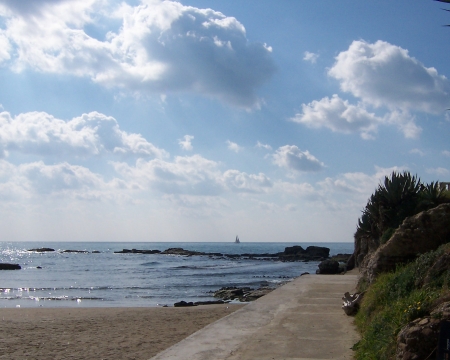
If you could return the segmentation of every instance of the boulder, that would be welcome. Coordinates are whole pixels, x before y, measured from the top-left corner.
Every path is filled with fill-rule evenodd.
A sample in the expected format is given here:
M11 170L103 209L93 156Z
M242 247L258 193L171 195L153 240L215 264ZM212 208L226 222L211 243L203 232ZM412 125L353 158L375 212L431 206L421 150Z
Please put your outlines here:
M340 269L339 262L335 260L328 259L323 261L318 265L319 269L315 272L318 274L336 274L340 273Z
M185 307L196 306L193 302L189 302L181 301L180 302L174 303L174 307Z
M313 246L308 246L305 250L300 246L296 245L291 247L286 247L284 252L278 254L279 259L283 261L318 261L323 260L329 257L330 249L325 247Z
M82 250L65 250L61 252L65 253L89 253L88 251Z
M262 287L257 289L253 289L248 287L224 287L215 292L213 296L221 299L226 301L233 300L237 300L245 302L253 301L269 293L275 289L267 287Z
M56 250L51 248L41 247L43 248L36 248L27 250L27 251L32 252L53 252Z
M435 353L438 340L440 327L442 322L450 320L450 302L445 302L434 309L429 316L419 318L411 322L401 329L397 337L396 359L401 360L409 360L432 359L437 358Z
M328 258L329 256L330 249L326 247L312 246L308 246L305 251L308 256L315 258Z
M386 244L380 246L367 260L367 267L362 270L366 273L368 281L371 283L379 273L395 270L397 264L405 263L415 258L419 255L436 249L441 245L450 241L450 204L442 204L434 208L405 219Z
M19 264L1 263L0 264L0 270L17 270L21 269L21 266Z
M120 251L114 251L114 253L124 253L141 254L154 254L161 253L161 251L157 250L149 250L129 249L124 249Z

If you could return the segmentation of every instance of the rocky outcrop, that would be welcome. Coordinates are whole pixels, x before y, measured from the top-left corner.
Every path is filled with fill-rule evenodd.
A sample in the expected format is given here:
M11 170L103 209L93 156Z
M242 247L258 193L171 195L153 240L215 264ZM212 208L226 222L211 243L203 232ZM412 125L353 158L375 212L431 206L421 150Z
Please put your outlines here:
M1 263L0 264L0 270L17 270L21 269L21 266L19 264Z
M419 255L436 249L441 245L450 241L450 204L443 204L434 208L405 219L386 244L380 246L369 258L363 261L368 265L362 264L361 267L369 282L373 281L379 273L395 270L397 264L405 263L413 259Z
M396 359L401 360L409 360L432 359L436 359L436 354L435 354L441 323L450 320L450 302L445 302L433 310L429 316L416 319L401 329L397 337L397 342Z
M316 272L316 274L337 274L341 272L342 272L340 268L339 262L335 260L328 259L323 261L318 265L319 269Z
M315 260L318 261L323 260L329 257L330 249L325 247L313 246L309 246L305 249L298 245L290 247L286 247L284 252L278 254L280 260L285 261L311 261Z
M218 258L244 259L263 260L295 261L320 261L328 258L330 250L329 248L316 246L310 246L305 249L297 245L290 247L286 247L284 252L276 253L264 253L260 254L254 253L232 254L212 253L193 251L180 248L170 248L163 251L155 250L124 249L120 251L116 251L113 253L128 254L158 254L166 255L189 256L206 256ZM338 254L342 256L346 256L346 254Z
M148 250L128 249L124 249L120 251L114 251L114 253L122 253L143 254L154 254L161 253L161 251L157 250Z
M208 301L190 302L182 301L174 303L174 307L187 307L203 305L213 305L222 304L226 303L222 300L216 300L212 301Z
M62 253L89 253L89 251L83 250L69 250L71 249L62 251Z
M253 301L269 293L274 290L273 288L263 287L258 289L254 289L247 287L224 287L214 292L213 296L221 299L225 301L238 300L244 302Z
M44 247L40 248L36 248L27 250L27 251L32 252L54 252L55 250L55 249Z

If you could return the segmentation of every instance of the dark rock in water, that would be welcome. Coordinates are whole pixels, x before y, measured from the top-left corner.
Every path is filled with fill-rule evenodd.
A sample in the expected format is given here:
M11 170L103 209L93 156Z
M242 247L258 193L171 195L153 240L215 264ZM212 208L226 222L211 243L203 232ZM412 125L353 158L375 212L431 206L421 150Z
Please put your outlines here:
M38 269L42 269L42 267L40 266L35 267Z
M124 249L120 251L114 251L114 253L124 253L141 254L157 254L162 252L159 250L148 250L128 249Z
M174 307L185 307L196 306L193 302L189 302L181 301L180 302L174 303Z
M290 247L286 247L284 251L284 255L296 255L303 254L307 251L301 247L302 246L297 245Z
M26 251L33 252L54 252L55 250L55 249L43 247L44 248L40 248L30 249Z
M335 260L339 262L346 263L347 263L350 258L353 254L343 254L339 253L339 254L334 255L330 257L331 260Z
M65 253L89 253L88 251L82 250L65 250L61 252Z
M211 301L204 301L194 302L194 304L195 306L200 305L215 305L222 304L226 303L222 300L215 300Z
M21 266L19 264L1 263L0 264L0 270L17 270L21 269Z
M263 287L258 289L254 289L247 287L237 288L239 287L224 287L213 293L215 297L220 298L224 300L237 300L245 302L253 301L269 293L274 290L273 288Z
M173 255L191 256L194 255L208 255L207 253L194 251L187 250L180 248L170 248L165 250L160 254Z
M327 259L327 260L322 261L319 265L319 270L317 270L316 274L336 274L340 273L340 269L339 262L334 260Z
M311 261L315 260L318 261L323 260L329 257L330 249L325 247L310 246L304 249L300 246L296 245L291 247L286 247L284 252L278 254L280 260L285 261Z
M99 251L95 250L91 252L94 254L100 253L100 251Z

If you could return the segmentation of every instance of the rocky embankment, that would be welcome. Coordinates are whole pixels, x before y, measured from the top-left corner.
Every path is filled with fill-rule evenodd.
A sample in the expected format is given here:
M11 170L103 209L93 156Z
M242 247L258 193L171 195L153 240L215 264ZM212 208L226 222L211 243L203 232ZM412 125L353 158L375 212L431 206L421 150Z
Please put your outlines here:
M190 256L202 256L230 258L255 259L267 260L290 261L322 261L329 258L330 249L325 247L309 246L305 249L300 246L296 245L291 247L286 247L283 252L275 253L251 253L235 254L213 253L186 250L182 248L170 248L163 251L155 250L124 249L120 251L116 251L113 253L126 254L156 254L167 255Z

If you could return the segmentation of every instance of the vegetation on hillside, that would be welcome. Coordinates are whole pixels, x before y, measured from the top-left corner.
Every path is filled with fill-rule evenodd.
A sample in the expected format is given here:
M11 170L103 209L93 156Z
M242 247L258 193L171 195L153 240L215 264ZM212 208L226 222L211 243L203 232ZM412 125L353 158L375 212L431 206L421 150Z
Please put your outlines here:
M366 293L360 309L354 320L362 336L362 340L354 346L356 360L395 359L396 339L401 328L413 320L430 314L431 310L439 304L450 299L449 283L450 279L450 264L446 267L437 269L432 267L441 256L450 256L450 244L445 244L435 251L423 254L410 264L400 267L393 273L381 274L369 288Z
M397 227L402 223L405 218L416 214L422 211L427 210L446 202L450 202L450 198L447 191L441 189L438 182L432 182L429 184L423 184L417 176L413 176L408 172L401 173L393 172L390 177L386 176L384 180L370 197L360 219L358 219L358 223L355 238L370 237L373 239L381 239L381 243L387 241Z

